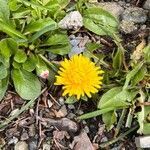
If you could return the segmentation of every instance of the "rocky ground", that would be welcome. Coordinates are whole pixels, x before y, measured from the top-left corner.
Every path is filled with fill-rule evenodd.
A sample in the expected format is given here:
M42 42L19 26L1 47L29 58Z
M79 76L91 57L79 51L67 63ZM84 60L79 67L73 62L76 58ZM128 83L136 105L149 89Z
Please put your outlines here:
M137 131L133 132L123 139L119 140L113 144L109 145L101 145L102 148L98 148L101 143L106 142L113 138L114 134L114 129L107 131L100 117L95 118L81 121L77 120L77 116L96 109L95 103L91 101L85 102L87 103L81 101L77 103L73 104L65 104L65 101L58 89L52 87L48 88L47 86L45 90L42 94L38 99L34 107L29 109L28 111L24 111L19 117L15 119L7 126L1 130L0 135L0 149L9 150L13 149L18 150L35 150L39 149L48 150L61 150L65 149L84 150L105 149L118 150L131 150L137 149L134 141L136 136L138 136L136 132ZM110 12L116 17L120 20L120 33L123 39L123 46L128 52L126 57L129 57L128 54L135 50L137 45L141 43L141 39L148 43L150 42L150 0L107 0L99 0L98 5ZM114 45L111 39L107 38L103 38L90 33L86 33L82 31L74 34L68 32L72 46L73 47L70 56L74 53L82 52L85 48L85 44L89 41L95 41L104 45L102 50L105 55L111 53ZM6 116L12 116L26 103L14 93L11 86L10 89L7 93L4 100L0 104L0 120L6 119ZM126 128L121 130L126 132ZM52 60L52 54L50 57Z

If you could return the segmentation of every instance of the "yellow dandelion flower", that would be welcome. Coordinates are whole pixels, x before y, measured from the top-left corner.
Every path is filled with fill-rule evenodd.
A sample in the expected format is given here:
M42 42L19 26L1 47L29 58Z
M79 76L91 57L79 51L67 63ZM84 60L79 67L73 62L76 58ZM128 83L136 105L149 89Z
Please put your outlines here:
M91 93L97 93L99 88L101 88L102 82L102 78L103 80L102 74L104 73L101 69L101 68L96 66L95 63L91 62L90 59L80 54L81 55L75 55L69 60L65 59L61 64L60 70L58 72L59 75L56 76L56 80L55 85L63 85L63 91L64 89L63 96L64 96L68 94L70 96L76 95L78 100L80 97L86 95L89 97L91 97Z

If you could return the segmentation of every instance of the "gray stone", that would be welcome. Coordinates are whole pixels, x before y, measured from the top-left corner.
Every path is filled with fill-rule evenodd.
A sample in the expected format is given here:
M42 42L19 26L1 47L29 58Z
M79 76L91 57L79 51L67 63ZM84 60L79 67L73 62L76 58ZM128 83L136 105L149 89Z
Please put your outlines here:
M120 27L120 31L121 31L127 34L131 33L136 30L137 30L137 27L133 22L124 20L122 22L121 20Z
M62 29L72 29L76 30L83 26L83 19L80 13L81 12L75 11L73 11L71 12L64 17L58 24L58 26Z
M98 3L98 7L99 6L105 10L109 12L117 18L119 18L122 13L123 13L124 9L124 8L119 5L118 3L114 2L106 2L104 3Z
M150 10L150 0L146 0L146 2L144 4L143 8L146 9Z
M131 21L129 22L138 23L145 23L147 19L147 11L141 8L137 7L132 7L128 8L123 12L121 18L122 16L122 20Z
M143 136L135 138L135 142L137 147L142 148L150 148L150 136Z

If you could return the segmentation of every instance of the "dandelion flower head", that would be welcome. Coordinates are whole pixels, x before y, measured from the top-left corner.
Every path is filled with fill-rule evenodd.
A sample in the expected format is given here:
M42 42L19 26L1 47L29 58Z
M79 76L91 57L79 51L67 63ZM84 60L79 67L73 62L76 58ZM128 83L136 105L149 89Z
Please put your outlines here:
M91 97L91 93L93 93L93 94L98 92L98 89L100 89L102 84L102 78L103 80L102 74L104 73L102 69L101 71L101 68L95 65L95 63L90 61L90 59L80 54L81 55L76 55L72 56L70 60L66 59L63 61L62 61L60 65L61 65L59 72L58 70L58 75L56 76L56 80L55 85L62 85L64 90L63 95L64 96L68 94L70 96L77 96L77 99L80 99L81 96L85 96L86 95L89 97Z

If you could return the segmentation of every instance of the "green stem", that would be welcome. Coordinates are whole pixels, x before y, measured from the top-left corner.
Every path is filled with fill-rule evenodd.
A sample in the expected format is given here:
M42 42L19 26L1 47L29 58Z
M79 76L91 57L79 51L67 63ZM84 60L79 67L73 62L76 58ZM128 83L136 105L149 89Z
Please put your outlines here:
M99 145L100 148L104 148L122 139L129 134L135 130L139 127L137 124L136 126L130 129L123 134L122 134L116 138L115 138L110 141L103 143Z

